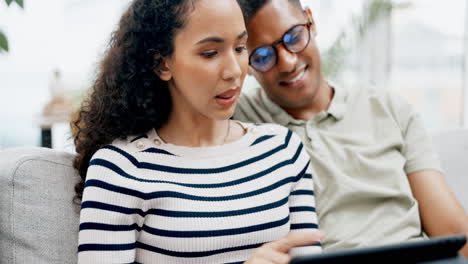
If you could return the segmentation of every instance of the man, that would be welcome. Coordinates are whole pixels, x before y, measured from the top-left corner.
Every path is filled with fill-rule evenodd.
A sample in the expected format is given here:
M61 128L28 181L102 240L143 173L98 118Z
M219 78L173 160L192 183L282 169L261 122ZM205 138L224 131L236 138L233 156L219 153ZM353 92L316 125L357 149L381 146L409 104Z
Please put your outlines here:
M369 246L406 241L423 237L423 231L430 236L468 233L468 217L444 180L437 158L419 118L408 104L385 89L355 88L328 85L321 71L319 52L315 40L317 29L310 9L303 9L299 0L239 0L245 16L249 37L247 45L250 56L250 70L262 87L240 97L234 118L244 121L276 123L286 126L300 135L310 155L315 173L316 194L320 228L327 234L322 244L326 250ZM468 257L468 245L461 252Z

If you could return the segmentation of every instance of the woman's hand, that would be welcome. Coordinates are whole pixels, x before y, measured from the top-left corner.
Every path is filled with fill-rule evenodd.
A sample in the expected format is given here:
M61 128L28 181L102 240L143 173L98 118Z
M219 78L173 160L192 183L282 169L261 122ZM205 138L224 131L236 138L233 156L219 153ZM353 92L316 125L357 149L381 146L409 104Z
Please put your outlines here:
M264 244L255 251L254 254L243 264L286 264L290 262L291 258L289 254L289 250L295 247L305 246L309 246L313 244L318 243L324 236L322 232L318 231L310 230L305 231L293 231L284 237L278 240L268 243Z

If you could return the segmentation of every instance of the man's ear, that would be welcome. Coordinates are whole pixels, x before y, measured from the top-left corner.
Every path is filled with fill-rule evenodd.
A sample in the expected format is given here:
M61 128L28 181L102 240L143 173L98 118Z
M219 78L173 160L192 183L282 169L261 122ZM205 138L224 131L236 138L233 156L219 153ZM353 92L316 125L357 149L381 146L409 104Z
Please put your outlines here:
M157 74L161 80L166 81L168 81L172 79L172 73L171 73L168 61L169 60L165 57L160 56L162 55L156 54L154 56L154 70L155 74Z
M310 8L308 7L306 7L304 11L308 21L311 23L310 29L314 36L317 36L317 30L315 22L313 18L312 12Z

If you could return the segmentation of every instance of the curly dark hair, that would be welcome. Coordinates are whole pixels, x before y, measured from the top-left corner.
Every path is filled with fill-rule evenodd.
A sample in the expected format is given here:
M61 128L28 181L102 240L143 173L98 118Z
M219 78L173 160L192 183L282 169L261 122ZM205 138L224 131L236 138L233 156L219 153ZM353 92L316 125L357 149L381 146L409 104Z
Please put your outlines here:
M271 1L272 0L237 0L237 1L241 8L244 16L244 18L247 24L254 15L267 3ZM301 8L302 10L302 6L300 0L286 0L288 1L295 6Z
M78 111L76 120L71 123L77 155L74 161L74 167L78 170L81 180L75 187L75 202L79 203L82 197L86 175L90 160L97 150L119 138L145 133L153 128L159 129L167 120L172 108L170 94L167 82L160 79L156 72L164 57L171 56L174 50L174 39L176 32L184 27L196 0L134 0L123 15L118 25L117 30L113 32L108 48L100 65L92 89Z

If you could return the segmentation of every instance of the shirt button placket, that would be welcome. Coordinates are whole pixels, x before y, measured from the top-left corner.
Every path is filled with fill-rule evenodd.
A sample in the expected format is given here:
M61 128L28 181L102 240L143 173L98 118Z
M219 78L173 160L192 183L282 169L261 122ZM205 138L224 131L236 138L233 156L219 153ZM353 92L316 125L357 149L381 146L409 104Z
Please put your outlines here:
M306 123L306 132L307 136L310 141L310 146L311 144L312 151L320 156L323 156L323 154L321 150L321 145L319 141L319 138L316 126L315 126L314 122L310 121Z

